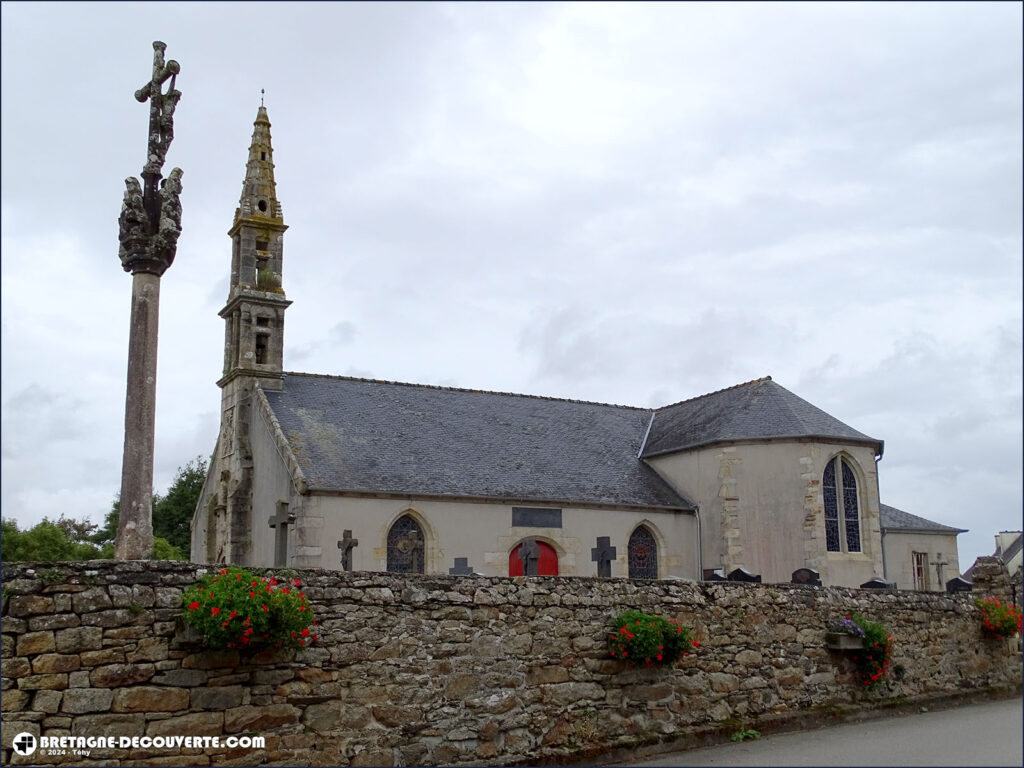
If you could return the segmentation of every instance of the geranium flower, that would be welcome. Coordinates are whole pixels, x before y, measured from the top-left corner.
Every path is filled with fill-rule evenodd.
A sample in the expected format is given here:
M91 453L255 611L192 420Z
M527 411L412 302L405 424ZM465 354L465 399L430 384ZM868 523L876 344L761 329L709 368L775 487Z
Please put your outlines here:
M198 609L199 605L198 601L194 601L189 605L189 609L190 611L194 611Z

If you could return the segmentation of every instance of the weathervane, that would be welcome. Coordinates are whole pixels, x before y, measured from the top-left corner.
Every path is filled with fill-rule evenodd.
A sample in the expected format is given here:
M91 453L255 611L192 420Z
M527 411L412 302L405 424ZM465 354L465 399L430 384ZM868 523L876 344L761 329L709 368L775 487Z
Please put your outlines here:
M174 260L177 241L181 231L181 168L173 168L166 180L161 180L163 163L173 138L173 115L182 93L174 88L180 65L175 61L164 62L165 43L155 40L152 77L134 96L141 104L150 101L150 112L147 157L142 173L144 187L136 177L128 177L119 222L119 255L123 269L133 275L125 421L125 433L118 531L115 543L115 557L124 561L150 558L153 544L152 517L152 488L155 418L156 370L160 278ZM163 93L163 85L169 79L169 90Z

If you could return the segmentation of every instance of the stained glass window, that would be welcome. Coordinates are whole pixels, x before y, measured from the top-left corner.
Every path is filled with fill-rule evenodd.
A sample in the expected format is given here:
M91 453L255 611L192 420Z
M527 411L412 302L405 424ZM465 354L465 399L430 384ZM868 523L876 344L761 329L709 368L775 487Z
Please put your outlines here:
M387 571L402 573L424 573L424 538L422 529L416 521L409 515L404 515L392 525L387 538Z
M842 461L843 503L845 518L846 547L848 552L860 552L859 514L856 481L852 470L846 461Z
M639 579L658 579L657 544L651 532L645 526L638 526L631 535L628 544L628 561L629 577Z
M836 552L841 551L839 536L839 531L835 466L835 460L831 460L826 466L823 479L823 484L825 519L826 540L827 550Z
M845 459L836 456L826 466L822 480L827 551L861 552L859 520L859 509L857 485L853 470ZM843 522L842 533L845 540L845 549L840 536L840 518ZM837 465L841 466L841 472L837 478Z

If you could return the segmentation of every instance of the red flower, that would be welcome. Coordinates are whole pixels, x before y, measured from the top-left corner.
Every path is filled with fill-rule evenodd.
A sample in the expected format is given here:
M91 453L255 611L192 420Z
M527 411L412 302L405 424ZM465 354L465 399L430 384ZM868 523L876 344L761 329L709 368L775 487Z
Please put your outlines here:
M304 637L308 637L311 631L307 628L303 628L301 632L302 636Z
M255 597L255 593L254 591L250 591L250 597L253 598Z
M297 633L292 631L291 636L293 638L297 637Z
M219 575L225 575L228 573L228 569L225 568L220 571L219 570Z
M195 611L199 606L198 600L194 602L192 602L189 606L189 610L191 611Z
M659 653L656 658L657 658L658 661L662 661L663 658L661 653Z
M290 590L288 588L284 587L282 587L280 591L285 594L290 594Z
M305 640L300 639L298 642L298 643L300 646L304 646L305 644Z
M237 615L237 611L231 611L230 615L229 613L229 618L232 619L236 617Z
M696 641L692 641L691 645L695 648L699 647L699 643Z
M262 607L264 612L268 612L269 610L266 604L262 604Z
M220 612L220 608L215 606L211 608L211 616L215 616L219 614Z

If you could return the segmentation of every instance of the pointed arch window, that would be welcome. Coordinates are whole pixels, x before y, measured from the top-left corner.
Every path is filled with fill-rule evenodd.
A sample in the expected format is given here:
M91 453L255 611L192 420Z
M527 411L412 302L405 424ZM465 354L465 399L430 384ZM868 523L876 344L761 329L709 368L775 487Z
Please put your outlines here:
M824 471L822 484L823 488L827 551L834 552L861 552L859 508L859 499L856 478L853 470L846 458L836 457L828 462Z
M634 530L628 542L628 563L629 577L636 579L658 579L658 561L657 544L653 535L646 526L641 525Z
M424 573L424 555L425 543L422 528L411 515L406 514L395 521L388 533L387 542L387 571L399 573Z

